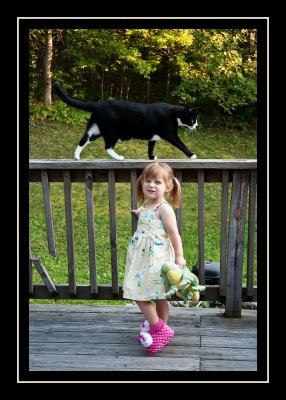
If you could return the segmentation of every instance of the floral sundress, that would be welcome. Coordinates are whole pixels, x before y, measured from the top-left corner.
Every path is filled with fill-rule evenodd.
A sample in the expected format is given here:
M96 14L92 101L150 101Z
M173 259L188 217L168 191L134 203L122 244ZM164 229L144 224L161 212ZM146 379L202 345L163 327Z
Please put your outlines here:
M174 261L175 256L173 248L168 235L161 220L156 216L155 212L161 204L166 203L171 207L166 201L162 202L153 210L149 208L141 207L141 211L139 215L137 229L128 245L126 261L125 274L123 285L123 297L127 299L142 301L161 299L165 299L165 290L164 281L160 275L162 263L169 261Z

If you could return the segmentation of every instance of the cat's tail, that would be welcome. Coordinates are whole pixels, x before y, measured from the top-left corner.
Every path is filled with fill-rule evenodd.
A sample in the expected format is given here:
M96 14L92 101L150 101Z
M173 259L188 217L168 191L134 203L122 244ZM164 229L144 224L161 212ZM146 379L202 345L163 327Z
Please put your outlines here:
M58 83L57 81L53 83L53 86L55 91L62 101L71 106L75 108L80 109L86 111L91 111L91 112L95 110L95 103L91 102L86 102L73 99L65 94L60 87L59 81Z

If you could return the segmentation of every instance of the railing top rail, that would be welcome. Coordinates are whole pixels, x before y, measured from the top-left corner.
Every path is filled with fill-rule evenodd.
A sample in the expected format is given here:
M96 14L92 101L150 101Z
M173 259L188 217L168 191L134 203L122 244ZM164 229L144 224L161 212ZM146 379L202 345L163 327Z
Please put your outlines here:
M151 160L134 159L126 159L122 161L117 161L110 159L83 160L61 159L29 159L29 169L142 169L151 162ZM257 169L257 159L197 159L193 160L163 159L158 159L157 162L166 162L174 169L251 169Z

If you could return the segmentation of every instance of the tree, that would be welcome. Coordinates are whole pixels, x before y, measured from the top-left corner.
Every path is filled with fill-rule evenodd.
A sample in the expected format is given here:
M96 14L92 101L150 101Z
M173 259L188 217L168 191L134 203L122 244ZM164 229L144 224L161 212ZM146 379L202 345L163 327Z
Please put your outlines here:
M174 91L183 101L207 103L211 103L215 104L225 112L230 114L239 107L256 103L256 60L257 56L256 52L255 31L251 32L251 40L249 30L206 30L195 30L195 38L194 45L187 57L181 57L179 64L181 82Z
M44 104L49 107L52 103L52 98L51 93L52 89L51 74L51 67L53 52L53 47L52 30L47 28L46 33L46 39L45 43L46 49L44 57L44 89Z
M257 33L255 29L52 29L33 29L29 31L30 43L30 98L37 101L43 100L48 107L51 103L51 63L53 79L61 81L71 96L82 98L88 101L102 101L110 97L145 102L163 101L171 103L176 98L175 102L209 108L209 112L231 114L236 110L250 106L255 114L256 90Z

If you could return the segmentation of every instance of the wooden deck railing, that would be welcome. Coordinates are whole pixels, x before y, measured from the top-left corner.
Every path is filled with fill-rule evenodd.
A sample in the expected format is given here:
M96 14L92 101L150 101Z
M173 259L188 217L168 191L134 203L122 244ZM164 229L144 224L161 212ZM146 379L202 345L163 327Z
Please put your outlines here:
M119 161L101 159L92 161L88 160L79 161L67 160L30 160L29 171L29 182L38 182L42 185L49 253L55 256L55 243L50 190L49 182L64 182L64 188L67 244L68 274L69 279L68 284L54 285L40 259L30 253L29 294L33 298L86 299L111 300L122 299L122 288L119 284L117 254L116 196L116 182L130 182L131 198L130 208L136 208L136 181L143 168L151 162L147 160L129 160ZM204 285L205 277L204 266L205 262L204 241L204 186L205 182L219 182L222 186L221 208L220 273L220 285L208 285L202 298L207 301L220 300L225 302L225 317L241 317L241 301L257 301L256 289L253 285L255 245L256 183L256 160L219 160L213 159L191 160L159 160L166 162L174 169L176 177L183 183L188 182L196 182L198 186L198 255L199 277L200 283ZM93 182L108 182L109 200L110 244L112 279L112 285L98 285L97 279L93 203ZM86 285L76 282L76 274L72 198L72 182L82 182L86 188L86 195L89 253L90 284ZM33 284L32 275L32 263L43 278L44 284ZM247 257L247 286L242 286L243 256ZM177 212L177 220L180 233L182 233L182 207ZM244 243L247 209L248 213L247 223L248 227L247 247ZM132 233L136 230L137 219L133 214L132 219ZM229 202L229 187L231 187L231 197Z

